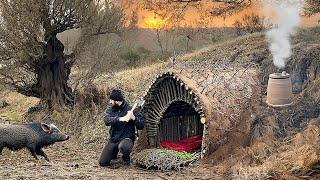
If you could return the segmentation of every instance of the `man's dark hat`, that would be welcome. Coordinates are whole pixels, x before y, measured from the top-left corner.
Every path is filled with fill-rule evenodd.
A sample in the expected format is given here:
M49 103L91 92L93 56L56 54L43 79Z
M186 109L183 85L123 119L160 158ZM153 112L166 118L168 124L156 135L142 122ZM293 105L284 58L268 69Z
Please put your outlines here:
M124 99L124 97L121 91L122 90L113 90L110 95L110 99L116 101L123 101Z

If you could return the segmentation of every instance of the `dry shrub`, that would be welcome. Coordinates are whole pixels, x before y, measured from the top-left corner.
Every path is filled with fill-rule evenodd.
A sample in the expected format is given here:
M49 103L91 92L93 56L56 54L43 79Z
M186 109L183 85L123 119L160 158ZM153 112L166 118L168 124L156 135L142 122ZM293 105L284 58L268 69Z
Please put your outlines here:
M318 78L309 84L306 90L305 89L305 93L310 94L308 95L312 96L312 99L319 104L320 104L320 77Z
M236 34L239 36L244 34L249 33L259 32L265 30L265 26L271 26L263 23L266 22L266 18L265 17L261 17L257 14L253 13L250 14L246 14L242 16L241 20L236 20L234 24L233 24L236 30Z
M93 84L91 83L87 85L82 89L77 91L79 92L76 93L76 102L75 107L85 110L88 109L92 111L97 111L99 106L106 106L107 103L106 94L107 93L102 90L100 90Z
M320 119L316 119L307 126L305 130L297 134L291 139L286 142L280 149L280 153L270 157L267 161L274 162L278 161L282 165L278 168L286 172L290 172L292 175L299 176L303 176L307 174L311 170L313 166L317 165L320 161L319 153L320 153L319 145L320 141L320 130L319 126L314 124L319 124Z
M103 144L108 141L107 140L109 136L109 131L108 133L109 128L104 124L103 118L103 114L101 113L100 113L97 118L96 121L87 124L82 127L80 138L82 143L92 148L96 148L96 145L99 144Z
M102 90L97 88L93 83L89 83L78 91L77 102L75 105L68 121L63 124L76 125L77 129L70 128L76 130L80 138L82 143L86 145L96 147L92 144L102 143L105 142L108 135L108 129L105 125L103 121L103 117L105 108L106 108L108 99L107 98L109 91Z
M134 163L138 166L147 169L156 169L165 171L170 170L179 170L200 158L200 153L195 153L191 154L186 152L178 152L176 151L163 148L157 149L159 148L155 148L151 149L145 149L135 155L133 159L134 159Z

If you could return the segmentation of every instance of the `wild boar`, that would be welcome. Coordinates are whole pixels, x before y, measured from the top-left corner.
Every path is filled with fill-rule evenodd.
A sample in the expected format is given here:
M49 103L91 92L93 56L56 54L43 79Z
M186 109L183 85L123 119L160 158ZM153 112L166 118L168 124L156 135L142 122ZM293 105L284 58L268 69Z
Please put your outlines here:
M34 123L16 125L4 124L0 124L0 156L4 146L13 151L18 150L23 148L27 148L35 159L38 159L37 155L43 156L48 162L50 160L42 149L42 148L53 144L56 142L65 141L69 139L69 136L62 133L55 125L51 124L41 123L36 122Z

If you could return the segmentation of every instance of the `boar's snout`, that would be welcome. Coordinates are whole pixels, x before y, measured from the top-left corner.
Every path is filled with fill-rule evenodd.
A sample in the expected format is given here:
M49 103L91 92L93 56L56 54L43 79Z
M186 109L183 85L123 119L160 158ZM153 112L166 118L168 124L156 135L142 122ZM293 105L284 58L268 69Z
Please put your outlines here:
M69 139L70 137L69 136L64 134L60 134L58 138L57 137L57 141L65 141Z
M69 140L70 137L67 135L65 135L64 140L64 141Z
M49 125L42 123L41 126L44 131L50 135L50 139L53 141L57 142L58 141L65 141L69 139L70 137L67 135L66 135L59 130L55 125L51 124Z

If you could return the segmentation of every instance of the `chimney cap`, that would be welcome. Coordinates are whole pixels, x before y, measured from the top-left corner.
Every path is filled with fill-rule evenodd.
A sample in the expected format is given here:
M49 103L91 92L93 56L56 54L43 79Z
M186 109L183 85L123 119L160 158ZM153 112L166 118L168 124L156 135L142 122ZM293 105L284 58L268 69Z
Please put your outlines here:
M284 70L282 73L274 73L269 75L269 78L276 79L285 79L290 77L290 74L286 73Z

